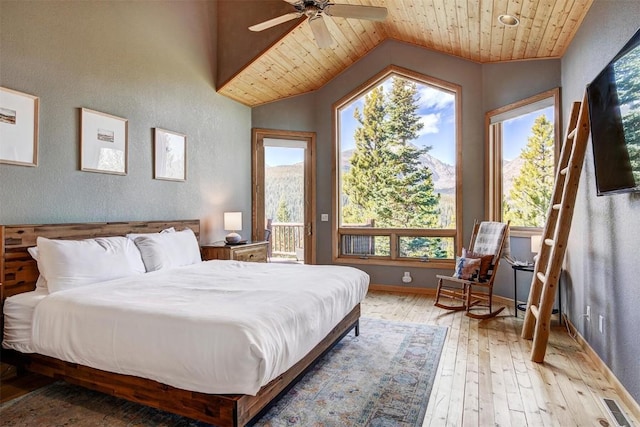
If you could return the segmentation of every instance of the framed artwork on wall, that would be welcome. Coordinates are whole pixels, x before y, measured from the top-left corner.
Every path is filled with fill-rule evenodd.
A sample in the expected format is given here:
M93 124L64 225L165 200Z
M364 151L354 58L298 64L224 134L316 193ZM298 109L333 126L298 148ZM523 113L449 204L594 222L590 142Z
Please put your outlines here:
M127 175L128 153L128 120L104 113L82 108L81 113L81 130L80 169L84 171L122 175Z
M155 128L154 137L154 179L177 181L185 181L187 165L186 160L186 135L158 128Z
M39 98L34 96L6 88L0 86L0 163L27 166L37 166L38 156L38 132Z

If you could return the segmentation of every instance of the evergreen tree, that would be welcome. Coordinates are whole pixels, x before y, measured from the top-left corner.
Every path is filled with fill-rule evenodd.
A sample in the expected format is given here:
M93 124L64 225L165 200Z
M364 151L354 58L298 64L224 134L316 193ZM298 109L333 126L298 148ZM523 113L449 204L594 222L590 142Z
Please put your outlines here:
M640 90L640 75L637 71L640 67L640 49L635 49L615 65L615 69L616 87L619 101L625 108L621 110L623 127L625 136L630 163L636 185L640 185L640 102L635 101Z
M544 114L535 119L527 145L522 149L521 156L524 162L519 174L514 180L514 184L509 194L509 198L504 201L504 212L505 220L511 220L511 226L544 227L548 208L553 190L554 178L554 127Z
M278 207L277 211L276 220L278 222L286 223L291 222L291 218L287 203L286 202L284 198L285 197L281 197Z
M419 148L410 143L418 137L423 125L417 112L419 98L416 84L407 80L393 77L390 93L386 95L382 86L375 88L365 96L363 110L356 109L354 116L359 124L354 135L356 147L350 160L351 168L343 175L343 193L346 197L343 206L343 219L346 224L362 224L374 220L377 228L432 228L438 226L440 196L435 193L431 171L420 162L421 158L431 147ZM447 253L440 239L411 238L403 249L410 256L446 257ZM376 244L382 254L388 245ZM423 253L427 245L427 254Z

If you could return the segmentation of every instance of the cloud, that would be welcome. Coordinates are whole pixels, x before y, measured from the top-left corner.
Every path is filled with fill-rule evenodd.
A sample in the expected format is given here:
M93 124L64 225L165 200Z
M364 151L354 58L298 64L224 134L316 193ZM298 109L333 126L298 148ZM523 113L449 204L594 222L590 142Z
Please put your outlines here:
M439 112L434 114L428 114L420 116L420 122L425 126L420 130L419 135L432 134L439 133L439 128L438 126L441 120L441 116Z
M453 104L455 98L453 94L443 91L443 90L424 85L418 85L419 90L418 93L420 97L420 101L419 102L422 108L439 109L444 109Z

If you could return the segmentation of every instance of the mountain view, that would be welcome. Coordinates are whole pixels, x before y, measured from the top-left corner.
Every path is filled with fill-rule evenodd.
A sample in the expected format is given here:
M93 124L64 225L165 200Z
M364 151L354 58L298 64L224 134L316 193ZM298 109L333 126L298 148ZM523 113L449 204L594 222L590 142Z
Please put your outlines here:
M427 153L420 157L421 164L427 167L432 171L435 191L444 194L453 194L455 189L455 167L443 162ZM350 167L350 159L353 154L354 149L342 151L342 163L341 167L343 173L348 171Z
M304 193L303 162L291 165L277 166L267 166L265 170L265 209L267 217L277 222L278 214L278 206L283 202L288 212L290 220L287 222L303 222L304 214L304 207L302 203ZM426 166L432 171L435 190L442 195L442 203L446 205L453 203L453 195L455 194L456 176L454 167L432 156L427 153L420 158L421 163ZM513 185L513 180L517 177L524 162L520 156L512 160L505 161L503 165L503 192L507 197ZM347 150L342 152L342 172L348 171L351 165L349 161L354 150Z
M265 209L267 217L277 222L279 204L284 203L289 214L290 222L303 222L304 212L302 200L304 192L303 169L303 162L291 165L273 166L266 166L265 173ZM453 203L453 196L455 192L455 167L446 163L428 154L421 156L421 163L429 168L433 174L435 190L443 196L442 203L447 204ZM513 185L513 181L518 174L523 164L522 158L518 157L512 160L505 161L503 165L503 194L508 195ZM342 171L347 172L350 167L349 160L354 150L345 150L342 156Z
M302 202L304 192L303 169L303 162L291 165L271 166L267 165L265 169L265 209L267 217L277 222L279 206L283 200L288 211L291 222L303 222L303 206ZM421 156L421 163L426 166L432 171L436 192L443 194L454 194L455 188L455 168L451 165L445 163L428 154ZM350 166L349 160L354 150L345 150L342 156L343 161L342 168L343 172L347 172Z
M502 174L503 172L503 193L505 197L509 197L510 192L513 186L514 179L520 174L520 171L525 161L519 156L512 160L507 160L503 161Z

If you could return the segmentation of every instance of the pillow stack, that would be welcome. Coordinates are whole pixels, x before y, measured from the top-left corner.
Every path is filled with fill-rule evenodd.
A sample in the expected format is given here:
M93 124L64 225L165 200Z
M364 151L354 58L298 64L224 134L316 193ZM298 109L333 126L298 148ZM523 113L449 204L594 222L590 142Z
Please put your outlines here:
M188 228L182 231L171 233L141 235L134 240L140 252L147 272L155 271L163 269L183 266L201 262L201 257L199 245L193 231Z
M36 286L47 289L51 293L82 286L163 269L183 266L201 262L199 244L192 230L188 229L178 232L171 228L160 233L136 234L80 240L55 240L42 237L37 237L37 246L28 248L28 252L36 260L40 274Z
M37 260L40 273L45 278L49 292L55 292L104 281L137 274L143 274L145 270L140 253L135 245L131 240L124 237L109 237L81 240L54 240L42 237L37 237Z

